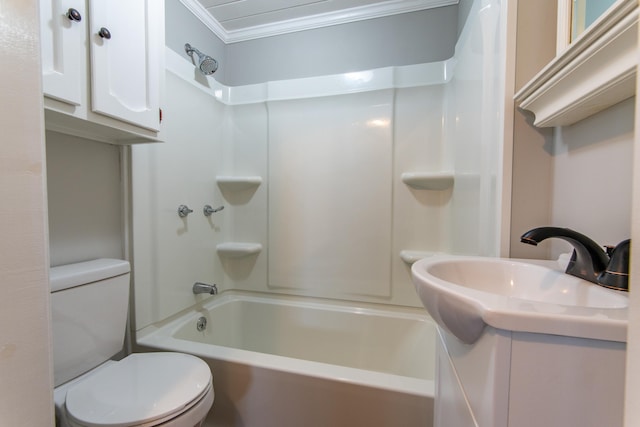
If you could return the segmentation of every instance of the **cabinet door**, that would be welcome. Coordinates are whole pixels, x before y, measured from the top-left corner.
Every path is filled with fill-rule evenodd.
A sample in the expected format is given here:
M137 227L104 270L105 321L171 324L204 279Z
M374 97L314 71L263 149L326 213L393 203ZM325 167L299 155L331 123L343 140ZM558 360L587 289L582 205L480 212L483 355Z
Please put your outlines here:
M161 54L164 48L163 37L163 1L153 0L90 0L90 14L89 37L91 64L91 108L95 112L116 118L152 130L159 130L159 100L161 61Z
M436 379L434 411L434 427L479 427L472 412L462 386L459 381L452 363L441 337L436 338Z
M74 105L81 105L82 88L86 64L86 49L84 44L86 28L85 0L40 0L41 49L43 76L43 92L47 96Z

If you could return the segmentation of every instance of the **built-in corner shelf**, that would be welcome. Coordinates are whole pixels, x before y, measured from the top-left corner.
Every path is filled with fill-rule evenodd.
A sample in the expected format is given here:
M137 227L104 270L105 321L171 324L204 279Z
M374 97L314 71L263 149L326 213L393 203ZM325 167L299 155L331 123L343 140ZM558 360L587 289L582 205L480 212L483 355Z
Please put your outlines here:
M421 251L407 250L402 250L400 253L400 258L406 263L410 265L421 259L434 255L434 252Z
M241 258L260 253L262 250L262 245L258 243L248 243L230 242L218 244L216 248L217 252L221 257L228 258Z
M435 172L431 173L423 172L406 172L401 175L402 181L407 185L415 189L434 190L445 190L453 187L454 181L454 176L453 172Z
M532 111L535 115L534 126L547 127L570 125L635 95L638 34L638 0L618 0L607 13L599 18L577 39L558 55L515 95L515 100L521 109Z
M231 191L241 191L257 187L262 184L262 177L258 176L217 176L216 181L219 186L224 189L227 189Z

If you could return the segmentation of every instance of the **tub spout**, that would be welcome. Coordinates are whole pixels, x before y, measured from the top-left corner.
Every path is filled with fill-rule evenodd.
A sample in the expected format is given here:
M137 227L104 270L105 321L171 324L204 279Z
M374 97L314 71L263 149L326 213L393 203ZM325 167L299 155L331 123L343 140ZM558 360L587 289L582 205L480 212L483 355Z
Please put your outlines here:
M205 293L209 294L214 295L218 293L217 285L215 284L211 285L199 282L194 283L194 284L192 289L194 294L200 294Z
M566 269L566 273L589 281L594 283L598 283L598 275L605 270L610 259L605 252L599 245L589 238L579 233L567 228L551 227L540 227L530 230L521 236L521 242L534 245L548 238L559 238L568 242L573 246L574 250L570 261Z

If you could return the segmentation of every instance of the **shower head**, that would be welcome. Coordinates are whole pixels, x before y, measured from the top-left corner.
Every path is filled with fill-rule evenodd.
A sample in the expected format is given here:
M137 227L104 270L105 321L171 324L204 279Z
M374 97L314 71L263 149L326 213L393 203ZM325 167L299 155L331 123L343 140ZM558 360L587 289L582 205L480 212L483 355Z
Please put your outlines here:
M193 52L198 56L197 64L198 68L202 74L207 75L211 75L217 70L218 66L218 62L213 58L209 56L204 54L197 49L193 47L188 42L185 46L185 50L188 55L193 59Z

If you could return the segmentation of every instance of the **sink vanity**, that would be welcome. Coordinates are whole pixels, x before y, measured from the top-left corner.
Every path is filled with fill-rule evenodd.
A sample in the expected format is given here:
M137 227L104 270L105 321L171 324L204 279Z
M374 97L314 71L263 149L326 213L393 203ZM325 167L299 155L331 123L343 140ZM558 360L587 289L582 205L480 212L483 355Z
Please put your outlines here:
M610 290L562 272L566 266L560 261L520 260L442 255L423 259L413 264L412 275L416 290L423 304L438 325L435 426L524 427L537 426L622 426L623 412L628 295L624 292Z

